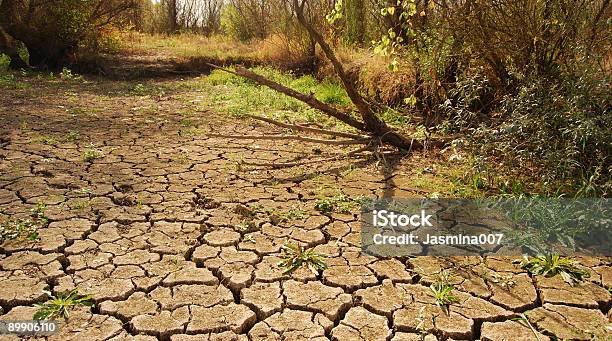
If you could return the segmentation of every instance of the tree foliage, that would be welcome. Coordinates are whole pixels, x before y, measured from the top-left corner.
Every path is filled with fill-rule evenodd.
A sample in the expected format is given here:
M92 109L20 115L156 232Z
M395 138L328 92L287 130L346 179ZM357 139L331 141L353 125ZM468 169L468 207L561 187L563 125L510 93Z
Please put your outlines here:
M0 26L11 38L24 44L29 53L29 64L38 67L45 66L55 68L74 62L75 54L80 48L96 48L104 30L109 25L122 23L125 19L123 15L129 9L133 8L135 1L108 0L14 0L0 2Z

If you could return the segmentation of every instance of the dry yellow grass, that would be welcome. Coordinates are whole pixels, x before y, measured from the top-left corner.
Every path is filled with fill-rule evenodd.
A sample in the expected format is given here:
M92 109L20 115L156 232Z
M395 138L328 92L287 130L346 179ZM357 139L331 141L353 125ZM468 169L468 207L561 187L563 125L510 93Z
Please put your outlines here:
M130 32L122 36L122 49L130 53L145 55L154 55L182 60L186 65L193 65L203 62L211 62L224 65L239 63L253 66L257 65L270 66L283 70L316 71L316 76L319 80L336 77L333 68L323 55L321 51L317 51L317 71L309 68L306 48L294 42L290 42L282 35L272 35L266 39L247 42L240 42L220 35L208 37L188 33L177 35L153 35ZM374 54L371 49L339 45L334 48L338 57L356 79L364 92L382 102L389 104L400 104L402 100L412 94L414 82L414 74L411 65L401 63L399 71L391 71L388 67L390 59Z

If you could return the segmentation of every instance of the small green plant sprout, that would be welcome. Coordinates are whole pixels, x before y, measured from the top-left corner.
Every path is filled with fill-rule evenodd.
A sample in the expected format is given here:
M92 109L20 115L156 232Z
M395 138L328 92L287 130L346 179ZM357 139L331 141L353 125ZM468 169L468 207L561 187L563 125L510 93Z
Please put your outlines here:
M237 224L236 223L236 228L242 232L252 231L256 229L258 227L257 226L253 221L249 220L242 220L241 223Z
M79 130L70 130L66 135L66 141L73 142L77 141L80 137L80 133Z
M504 275L492 274L488 279L490 282L498 284L502 289L507 290L511 290L509 289L515 286L516 286L516 282L513 279L513 275Z
M25 237L25 239L33 241L38 239L38 226L30 219L19 219L15 220L11 220L0 224L0 244L7 240L12 240L17 239L21 237Z
M449 306L454 303L458 302L458 298L451 293L456 289L453 285L447 283L441 282L437 282L430 285L430 288L434 296L437 305L448 315L449 313Z
M91 162L96 159L102 158L103 154L100 150L96 149L94 145L93 144L89 144L85 150L84 153L83 158L85 162Z
M251 234L245 234L243 238L243 241L246 242L256 243L256 241Z
M70 314L70 310L77 306L93 306L93 295L88 295L80 298L78 294L79 289L75 288L70 292L54 296L49 292L45 292L50 296L50 300L42 304L35 305L37 309L33 316L33 320L43 320L52 319L58 317L63 317L64 319L68 319Z
M519 317L513 318L512 320L517 322L525 326L529 327L532 332L534 336L536 341L540 341L539 334L524 314L520 314Z
M289 220L298 220L307 218L308 216L307 212L301 209L297 208L290 208L285 214L286 219Z
M30 218L24 219L17 219L8 221L0 224L0 244L6 240L12 240L24 237L28 240L33 241L37 240L39 236L38 229L48 226L48 218L43 214L47 206L43 203L39 202L36 206L30 209Z
M330 213L335 211L342 213L349 213L358 206L358 203L347 196L343 194L330 197L326 197L318 199L315 203L315 209L322 213Z
M83 77L79 75L74 73L69 69L64 67L59 75L62 80L81 80L82 78Z
M46 135L42 135L38 138L38 142L39 142L45 145L54 145L58 144L58 142L54 137Z
M582 281L590 276L589 271L572 258L568 258L557 255L548 255L546 256L540 256L529 258L526 256L521 260L516 260L512 263L518 263L522 269L526 270L533 275L539 275L547 277L552 277L559 274L565 282L573 286Z
M416 318L417 325L415 329L418 333L421 340L425 340L425 337L427 333L427 331L425 327L425 310L426 306L422 306L419 310L418 314Z
M46 204L42 202L38 202L35 207L33 207L30 211L30 216L38 222L38 224L42 227L46 227L48 224L48 218L45 216Z
M316 275L318 275L320 271L324 271L327 267L326 263L324 262L325 256L317 253L312 250L306 250L301 246L290 243L283 246L282 249L284 253L282 257L282 261L278 263L278 266L285 269L284 273L291 273L302 266L307 268Z
M147 91L146 87L143 84L139 83L138 82L131 90L131 92L137 95L142 95L140 96L146 95Z

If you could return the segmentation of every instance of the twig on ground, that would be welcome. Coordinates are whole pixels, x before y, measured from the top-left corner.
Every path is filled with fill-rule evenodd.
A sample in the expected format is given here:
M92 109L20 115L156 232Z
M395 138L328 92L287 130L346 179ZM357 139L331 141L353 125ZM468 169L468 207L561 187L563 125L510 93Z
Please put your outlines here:
M313 128L295 124L289 124L265 117L254 115L245 115L251 118L269 123L283 128L305 132L309 132L334 136L350 138L355 139L364 138L368 138L367 136L363 135L336 131L318 128Z
M264 140L296 140L305 142L322 144L331 145L346 145L365 144L369 144L372 140L372 138L364 138L348 140L336 140L318 139L312 138L296 135L235 135L213 134L208 134L207 137L212 137L234 139L241 139Z
M249 166L255 166L277 168L285 168L299 166L309 164L324 162L335 161L341 159L345 157L354 155L368 150L372 147L370 145L350 151L342 155L338 155L333 157L311 160L291 162L279 163L252 162L242 161L241 164Z

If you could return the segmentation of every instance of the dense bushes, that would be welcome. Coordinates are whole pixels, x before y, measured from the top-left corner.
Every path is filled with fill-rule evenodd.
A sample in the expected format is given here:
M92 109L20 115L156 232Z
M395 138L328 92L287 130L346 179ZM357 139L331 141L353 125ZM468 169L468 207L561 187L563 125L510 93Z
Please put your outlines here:
M490 172L508 172L539 184L535 190L551 194L594 195L609 195L612 185L610 176L611 160L612 125L610 88L611 6L607 0L585 2L572 0L462 1L426 6L427 1L403 0L383 10L389 18L401 13L403 21L393 26L377 45L377 52L392 58L391 68L406 67L411 69L413 77L408 83L410 88L406 108L414 115L422 115L424 125L442 132L459 132L470 136L472 151L478 159L486 161Z
M611 76L595 77L591 74L574 75L565 75L559 83L552 83L544 79L533 79L520 86L516 94L503 96L499 110L501 117L497 124L483 125L473 131L474 142L473 147L482 155L502 163L508 169L514 169L533 177L542 185L541 190L550 193L570 193L587 196L600 195L609 195L612 189L612 181L610 172L612 149L612 123L610 89Z
M43 2L42 1L1 1L0 6L0 26L12 38L23 43L29 52L29 62L30 66L60 68L73 62L79 50L100 47L101 39L109 36L102 34L109 25L120 23L123 18L122 14L133 6L133 1L107 0L56 0Z

